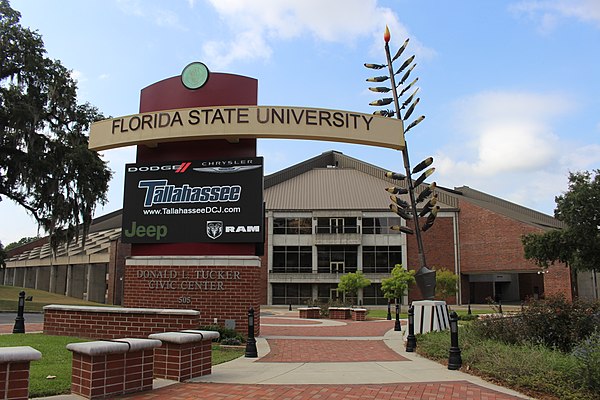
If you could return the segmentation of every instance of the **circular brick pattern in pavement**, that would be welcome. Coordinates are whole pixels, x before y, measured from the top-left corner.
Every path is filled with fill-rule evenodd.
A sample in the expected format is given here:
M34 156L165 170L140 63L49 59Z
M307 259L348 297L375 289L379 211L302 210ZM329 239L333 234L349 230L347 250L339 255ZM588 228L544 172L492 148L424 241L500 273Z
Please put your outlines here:
M125 399L147 400L154 399L185 400L200 399L223 400L290 400L327 399L344 400L369 399L373 400L410 399L450 400L454 399L469 400L511 400L519 398L489 389L464 381L454 381L452 382L439 382L355 385L254 385L232 384L198 383L186 383L173 385L149 392L121 397Z
M320 325L324 322L317 320L313 320L301 319L286 317L261 317L261 328L262 330L265 324L272 325Z
M295 326L261 326L261 332L260 336L264 337L273 336L291 336L324 337L380 337L390 330L394 329L395 321L381 320L375 321L344 321L346 325L336 326L305 326L301 325ZM283 320L283 318L271 318L275 319ZM284 324L286 322L278 322Z
M267 339L271 351L265 356L256 361L259 362L365 362L388 361L410 361L392 350L382 341L360 340L319 340L287 339Z

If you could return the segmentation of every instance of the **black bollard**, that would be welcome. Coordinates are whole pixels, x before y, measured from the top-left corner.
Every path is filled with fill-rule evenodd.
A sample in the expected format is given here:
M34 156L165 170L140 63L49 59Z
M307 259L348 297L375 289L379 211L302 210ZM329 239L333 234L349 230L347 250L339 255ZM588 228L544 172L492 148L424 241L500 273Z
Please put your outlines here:
M248 311L248 336L247 343L245 351L245 358L257 358L258 356L255 337L254 336L254 310L251 306Z
M462 365L461 351L459 347L458 336L458 316L456 312L452 311L449 316L450 322L451 346L449 351L448 368L450 370L458 370Z
M468 303L468 307L467 314L470 315L472 314L471 307L470 303Z
M501 315L503 313L502 309L502 305L501 300L498 300L498 310Z
M290 302L289 307L289 311L292 311L292 306Z
M17 317L16 317L14 326L13 333L25 333L24 314L25 296L25 292L21 291L19 294L18 305Z
M392 300L388 299L387 312L387 320L391 320L392 319L391 314L391 301Z
M414 334L414 306L410 305L408 312L408 333L406 347L406 351L409 352L414 352L415 349L417 344L416 343L416 338Z
M400 311L400 307L397 298L396 303L396 315L394 331L401 331L401 324L399 319Z

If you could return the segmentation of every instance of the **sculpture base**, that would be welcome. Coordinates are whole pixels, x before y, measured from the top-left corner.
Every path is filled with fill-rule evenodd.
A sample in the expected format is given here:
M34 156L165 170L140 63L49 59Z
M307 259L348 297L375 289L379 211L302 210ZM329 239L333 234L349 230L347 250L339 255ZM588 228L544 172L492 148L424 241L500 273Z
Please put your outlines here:
M414 326L415 334L420 334L432 331L441 331L449 328L449 315L446 303L445 301L424 300L422 301L416 301L412 302L414 309Z

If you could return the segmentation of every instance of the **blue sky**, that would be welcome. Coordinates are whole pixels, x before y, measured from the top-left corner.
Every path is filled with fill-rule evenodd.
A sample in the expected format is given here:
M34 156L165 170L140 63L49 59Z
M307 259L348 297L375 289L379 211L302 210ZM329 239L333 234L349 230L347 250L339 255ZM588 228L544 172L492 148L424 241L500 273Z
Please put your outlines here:
M245 75L259 79L259 105L301 106L372 112L369 102L379 97L367 90L366 78L377 74L363 67L364 62L381 63L385 61L382 36L386 24L390 26L392 52L410 37L407 55L416 54L417 66L412 76L418 76L421 100L415 115L427 115L425 121L407 135L412 164L433 155L436 172L430 179L445 187L467 186L552 215L555 196L566 190L568 172L600 168L600 4L597 0L423 1L333 0L142 0L11 0L11 6L22 13L21 25L40 31L50 57L60 59L78 80L79 98L98 107L105 115L114 117L137 113L140 90L155 82L178 74L191 61L202 61L213 71ZM259 140L258 154L265 157L265 173L270 173L332 149L388 169L402 171L401 152L382 148L327 142L280 140ZM5 245L20 238L38 234L34 220L7 200L0 202L0 241ZM109 203L98 207L96 216L121 208L124 164L135 160L133 147L102 152L115 174L110 186Z

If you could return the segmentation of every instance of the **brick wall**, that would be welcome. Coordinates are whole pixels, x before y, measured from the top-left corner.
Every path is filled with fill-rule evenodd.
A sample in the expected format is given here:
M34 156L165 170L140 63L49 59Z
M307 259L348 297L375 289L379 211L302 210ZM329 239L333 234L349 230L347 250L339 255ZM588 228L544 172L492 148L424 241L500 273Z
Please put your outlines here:
M480 207L467 201L460 201L459 227L461 258L461 272L465 274L474 273L506 272L521 273L535 273L541 269L533 262L525 259L521 236L525 234L542 232L540 229ZM569 269L562 265L551 266L548 273L544 275L544 292L539 295L561 294L571 300L571 282ZM463 278L463 301L468 301L468 281Z
M29 389L29 375L30 361L24 361L22 362L12 362L0 363L0 397L4 399L28 399Z
M124 306L129 307L146 307L196 310L200 312L200 326L214 324L215 317L219 325L225 326L227 320L234 321L236 330L245 335L247 334L248 310L252 306L255 311L255 333L258 337L260 330L260 303L263 277L260 259L254 256L198 256L194 257L153 258L134 257L127 260L124 282Z
M155 333L199 328L200 324L199 314L192 315L170 314L151 312L146 313L142 312L103 312L67 309L68 307L52 309L56 306L45 306L44 311L44 335L73 336L95 339L111 339L127 337L140 338L147 338L150 334Z

